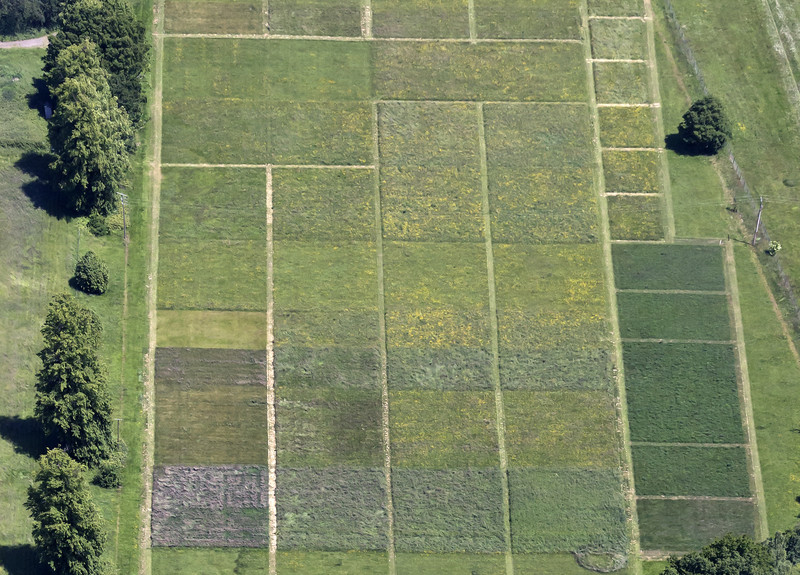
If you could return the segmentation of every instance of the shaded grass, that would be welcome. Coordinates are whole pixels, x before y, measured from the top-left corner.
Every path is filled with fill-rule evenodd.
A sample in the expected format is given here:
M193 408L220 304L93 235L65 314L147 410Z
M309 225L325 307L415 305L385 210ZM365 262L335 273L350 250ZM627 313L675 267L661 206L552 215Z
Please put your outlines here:
M800 508L797 498L800 493L800 462L796 456L800 440L797 430L800 414L797 403L789 398L796 398L800 385L800 369L791 354L776 316L754 267L746 246L737 246L735 250L737 273L754 417L770 532L787 529L796 524Z
M602 145L606 147L654 147L658 145L655 138L655 111L647 107L634 107L626 108L604 107L598 109L600 124L600 137Z
M257 2L222 1L208 2L173 0L166 0L165 5L164 27L166 33L250 33L254 34L263 33L261 18L261 4Z
M475 0L475 8L478 38L563 38L580 39L580 16L578 8L579 3L575 0L552 0L540 1L533 4L524 0Z
M530 469L510 469L509 474L510 503L512 534L512 547L515 553L545 553L563 551L573 551L586 546L599 550L623 552L627 545L624 502L621 485L621 479L615 471L591 471L575 470L545 471Z
M622 292L617 295L619 310L620 336L624 338L645 338L715 340L721 341L733 339L728 314L728 301L726 295L696 294L666 294Z
M276 417L277 461L283 467L314 467L349 466L378 467L382 460L381 411L380 393L376 390L287 388L279 387L276 391Z
M640 20L590 20L592 54L594 58L605 59L647 59L647 42L646 23Z
M442 38L469 38L468 7L467 0L372 0L373 18L373 34L378 37Z
M506 442L509 464L512 468L522 467L551 468L593 468L604 467L613 468L619 465L618 444L615 427L615 413L612 399L606 391L593 392L579 391L509 391L504 393L506 434Z
M289 468L279 467L276 493L278 530L278 548L282 550L294 549L303 550L385 550L387 543L387 521L384 506L386 496L383 469L354 469L342 467L325 469Z
M165 309L258 311L266 309L266 281L265 242L246 241L210 240L161 240L159 248L159 273L158 308Z
M746 453L744 447L655 446L634 445L632 449L634 470L636 481L636 491L638 495L679 495L745 497L751 496Z
M723 345L645 343L625 343L623 347L629 416L632 441L740 443L743 438L733 347Z
M595 88L598 103L613 103L642 104L651 102L648 80L647 64L643 63L613 62L594 62L594 72Z
M659 197L626 196L611 196L607 198L609 223L611 238L615 240L663 240L664 234L662 223L661 202Z
M353 240L369 241L375 239L373 195L374 175L371 170L297 169L275 168L273 172L274 237L278 240L344 241Z
M392 465L398 468L406 467L444 469L471 467L489 467L498 464L494 398L490 392L468 391L430 391L409 390L390 392L390 435L392 443Z
M583 71L583 48L578 44L487 44L408 42L375 42L371 44L373 50L374 94L378 99L508 101L584 101L586 97L586 84Z
M723 256L721 247L714 246L625 244L612 245L615 280L618 289L704 290L717 291L725 290L725 277L723 271Z
M42 106L45 100L40 98L38 89L33 80L41 75L41 59L45 50L3 50L0 54L0 124L0 147L15 147L21 149L29 149L43 147L47 132L46 124L39 115L41 108L31 107L31 104Z
M269 4L269 15L270 31L275 34L345 36L353 37L361 35L361 17L362 9L360 0L271 0Z
M159 310L156 336L159 346L168 347L218 348L243 349L266 349L266 314L259 312L195 311L190 310Z
M165 167L162 173L159 234L161 238L224 239L249 240L266 242L266 177L264 170L256 169L249 170L226 168L209 169L177 168Z
M660 161L658 152L648 151L621 151L605 150L603 154L603 166L605 177L605 192L652 193L659 193L661 186L659 168Z
M499 467L484 469L423 470L393 469L392 487L395 510L395 541L398 552L431 553L466 552L494 553L504 550L502 497Z
M754 535L754 506L751 501L664 500L638 500L637 507L641 537L641 548L646 550L687 551L695 550L728 533Z

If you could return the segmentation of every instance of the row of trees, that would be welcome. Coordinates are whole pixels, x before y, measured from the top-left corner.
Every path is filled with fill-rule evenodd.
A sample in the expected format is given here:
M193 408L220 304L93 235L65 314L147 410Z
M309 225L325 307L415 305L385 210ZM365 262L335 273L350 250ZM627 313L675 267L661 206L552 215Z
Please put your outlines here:
M14 35L33 30L48 29L54 26L62 0L1 0L0 5L0 35Z

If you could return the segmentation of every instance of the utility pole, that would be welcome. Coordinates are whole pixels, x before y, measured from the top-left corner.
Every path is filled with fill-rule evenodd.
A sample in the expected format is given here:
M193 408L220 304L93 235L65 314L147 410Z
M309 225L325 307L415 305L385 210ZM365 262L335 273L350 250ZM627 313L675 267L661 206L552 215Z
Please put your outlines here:
M764 205L763 196L760 196L760 206L758 211L756 227L753 235L752 244L750 245L755 246L756 244L757 236L759 228L760 228L762 213Z
M115 418L115 420L117 423L117 445L119 445L120 439L120 422L123 420L120 418Z
M120 198L122 207L123 223L123 239L126 244L128 240L127 229L126 209L127 195L120 192L116 192Z

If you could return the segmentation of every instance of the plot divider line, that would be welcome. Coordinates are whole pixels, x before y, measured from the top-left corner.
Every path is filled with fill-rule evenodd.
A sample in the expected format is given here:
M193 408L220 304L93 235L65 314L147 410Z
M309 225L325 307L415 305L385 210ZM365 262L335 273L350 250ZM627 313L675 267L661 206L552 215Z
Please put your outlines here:
M262 0L262 32L267 35L271 34L270 33L270 18L269 20L270 13L270 9L269 0Z
M276 169L358 169L371 170L376 167L372 165L341 165L319 164L233 164L193 163L162 163L161 167L194 168L230 168L253 169L263 169L267 168Z
M660 197L664 196L662 192L606 192L603 196L610 197L617 197L621 196L626 197Z
M757 519L755 527L756 540L761 540L769 536L768 522L764 488L757 442L748 365L746 354L743 323L739 299L739 294L733 241L727 241L725 248L725 265L726 279L730 296L731 317L736 339L736 350L741 400L741 412L743 426L747 440L748 464L750 468L750 476L751 490L754 495L756 503Z
M478 35L477 34L476 11L475 10L474 0L468 0L468 12L469 30L470 40L474 43L477 39Z
M589 20L630 20L647 21L649 17L635 16L607 16L593 15L589 16Z
M632 151L630 152L639 151L645 151L664 152L666 148L660 147L602 147L602 151Z
M598 103L597 106L599 108L661 108L661 102L654 102L652 103Z
M372 38L372 30L373 24L371 0L364 0L362 4L361 27L362 37L366 39Z
M274 219L273 206L273 187L272 166L266 166L266 234L267 268L267 340L266 344L267 362L267 430L268 452L268 507L269 515L268 532L269 554L269 575L277 575L277 505L276 501L277 471L276 415L275 374L274 325L274 256L273 223Z
M396 562L392 481L391 445L390 436L390 403L388 381L388 356L386 326L384 263L383 242L382 208L379 170L375 168L373 177L374 187L374 200L376 247L376 257L378 292L378 314L381 366L380 376L381 380L382 427L384 465L384 479L386 484L387 540L388 570L389 575L396 575ZM378 103L372 103L372 147L374 162L376 166L380 164Z
M612 246L607 199L605 195L605 180L603 158L603 149L601 145L599 114L594 77L594 65L591 61L592 53L588 0L582 0L580 6L582 35L584 47L586 76L588 87L595 169L594 185L600 211L600 235L602 246L604 265L604 275L613 350L614 363L617 369L615 380L615 405L620 445L622 450L620 463L623 480L623 489L626 502L627 522L627 531L630 538L628 554L638 558L641 552L632 455L624 369L617 303L617 296L613 264ZM641 575L641 565L639 561L634 561L632 575Z
M632 59L610 58L592 58L591 61L593 63L638 63L643 64L649 62L644 59Z
M490 332L492 355L491 372L495 398L497 436L502 488L506 571L506 575L514 575L514 568L510 514L510 499L508 469L508 458L505 440L505 416L504 401L499 369L499 325L497 307L490 206L489 201L488 164L483 103L477 103L481 172L482 211L484 223L484 232L487 263L487 273L489 304Z

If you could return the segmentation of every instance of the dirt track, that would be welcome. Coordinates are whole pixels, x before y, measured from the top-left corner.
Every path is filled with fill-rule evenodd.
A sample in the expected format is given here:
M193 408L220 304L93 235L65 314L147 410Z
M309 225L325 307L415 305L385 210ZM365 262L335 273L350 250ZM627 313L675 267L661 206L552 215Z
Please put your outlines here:
M18 41L0 42L0 49L9 48L36 48L47 47L49 41L47 35L36 38Z

